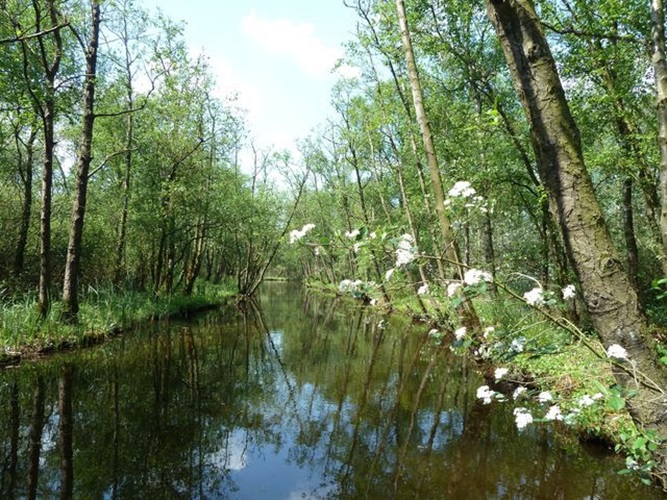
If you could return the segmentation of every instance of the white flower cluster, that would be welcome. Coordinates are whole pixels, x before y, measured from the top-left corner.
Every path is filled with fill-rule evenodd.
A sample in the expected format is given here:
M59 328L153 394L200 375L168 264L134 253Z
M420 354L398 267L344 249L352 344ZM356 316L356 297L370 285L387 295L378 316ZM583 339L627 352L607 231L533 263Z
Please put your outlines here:
M455 330L454 333L456 340L458 341L462 340L465 336L467 332L467 328L464 326Z
M347 231L345 234L346 237L352 239L356 239L356 238L360 233L359 229L355 229L351 231Z
M290 232L290 239L288 243L293 244L301 239L311 230L316 226L311 223L305 225L299 230L295 229Z
M518 407L514 409L515 421L516 425L519 430L523 430L525 427L533 422L533 417L529 411L529 410L524 407Z
M497 368L494 373L494 376L497 382L498 381L500 380L510 371L506 368Z
M574 298L576 295L576 290L574 285L570 284L569 284L562 289L562 294L563 300L568 300Z
M477 399L482 399L484 404L490 404L493 398L496 394L496 392L490 389L488 385L482 385L477 389L476 394Z
M450 283L447 287L447 295L448 297L452 297L456 295L457 294L459 289L461 288L462 284L458 282L452 282L454 283Z
M481 196L476 196L476 190L471 185L470 181L457 181L454 185L448 192L449 197L454 198L461 198L465 200L464 208L478 208L482 213L486 213L488 210L484 198ZM445 206L449 206L452 205L452 199L449 198L444 201Z
M473 196L476 194L476 190L472 187L470 181L457 181L454 185L448 192L449 197L461 197L468 198Z
M468 269L464 274L463 282L467 285L475 285L480 283L483 281L490 282L492 281L492 277L490 273L476 269Z
M424 295L429 293L429 286L428 284L425 284L421 285L417 292L418 295Z
M544 305L545 301L544 302L544 297L543 290L539 287L534 287L531 291L524 293L523 298L529 305L534 306L539 306Z
M606 351L608 357L620 360L628 360L628 355L627 350L618 344L611 344Z
M342 293L351 293L357 291L363 284L363 280L358 280L354 281L347 279L345 279L340 282L339 287L339 291Z
M577 401L577 404L581 407L588 407L594 405L597 400L603 398L603 394L599 393L597 393L592 396L585 394Z
M396 262L395 267L400 267L407 264L411 262L415 259L417 254L416 249L414 245L414 240L411 235L406 233L402 235L398 244L396 251Z

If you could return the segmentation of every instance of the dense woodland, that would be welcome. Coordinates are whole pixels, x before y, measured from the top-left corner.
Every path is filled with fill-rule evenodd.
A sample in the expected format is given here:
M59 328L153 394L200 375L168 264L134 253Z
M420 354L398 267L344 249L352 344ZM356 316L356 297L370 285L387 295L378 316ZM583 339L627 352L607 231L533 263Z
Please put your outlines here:
M618 364L615 375L622 386L636 385L637 396L630 410L638 422L664 433L666 376L654 361L654 346L667 319L663 299L667 262L667 65L663 0L487 0L483 3L457 0L346 0L341 8L355 9L359 19L344 62L361 70L357 78L342 78L331 93L335 114L298 145L302 158L254 145L234 96L221 98L206 60L189 56L181 25L160 16L150 16L130 1L3 0L0 4L0 227L0 277L4 299L32 296L43 315L58 301L64 321L76 322L81 298L101 287L141 290L156 294L192 293L196 281L232 281L240 295L252 294L266 274L333 285L369 301L389 304L410 298L420 310L454 329L462 324L474 332L484 326L475 309L475 297L507 292L520 298L537 284L541 306L568 285L575 285L577 299L563 315L577 324L596 331L605 347L621 345L633 361L633 372ZM464 279L474 269L484 281ZM241 168L242 151L254 161Z

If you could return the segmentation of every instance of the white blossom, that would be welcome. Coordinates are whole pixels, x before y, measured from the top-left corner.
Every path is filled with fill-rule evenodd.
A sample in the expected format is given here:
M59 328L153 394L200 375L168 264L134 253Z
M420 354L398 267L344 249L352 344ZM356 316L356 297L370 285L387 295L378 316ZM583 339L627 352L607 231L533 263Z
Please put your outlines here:
M492 276L487 272L475 269L468 269L464 274L464 281L466 285L475 285L483 281L492 282Z
M608 347L606 352L608 357L617 359L622 360L628 360L628 354L625 348L618 344L613 344Z
M472 184L468 181L459 181L454 184L454 186L448 191L448 195L452 197L471 197L476 194L476 190L470 186Z
M288 243L293 244L298 241L302 238L311 230L316 226L312 223L308 223L303 226L300 230L296 229L290 232L290 239Z
M360 233L361 232L357 229L352 230L354 231L347 231L345 234L345 236L351 239L355 239Z
M509 371L507 368L497 368L494 373L494 374L496 381L497 381L503 378Z
M354 284L351 280L347 279L345 279L340 282L339 286L339 290L341 293L345 293L353 290L354 288Z
M454 283L450 283L447 287L447 295L448 297L452 297L457 294L458 290L461 288L462 284L458 282L452 282Z
M526 387L521 386L517 387L513 393L513 399L515 400L522 396L521 395L527 391Z
M355 254L358 253L360 248L361 248L362 244L361 242L358 242L353 245L353 250Z
M476 396L478 399L482 399L484 404L490 404L495 393L495 392L490 389L488 385L483 385L478 388L476 392Z
M547 413L544 418L549 421L556 420L563 420L563 416L560 409L558 405L551 405Z
M465 326L464 326L455 330L454 334L456 338L456 340L461 340L466 334L467 330Z
M586 394L580 398L577 402L578 405L582 407L588 407L594 405L596 400L594 398L587 394Z
M568 300L574 298L576 294L575 286L571 284L568 285L562 289L562 294L563 300Z
M490 327L486 327L483 332L483 337L486 338L495 331L495 327L493 326L488 326Z
M428 284L424 284L418 289L417 294L420 295L428 294L429 290L429 288Z
M416 250L414 246L414 240L410 234L403 234L398 244L396 251L396 262L395 267L400 267L413 261L416 257Z
M544 304L544 299L543 290L539 287L534 287L531 291L527 292L523 295L524 300L531 306L538 306Z
M428 336L432 337L435 336L439 336L440 333L438 329L432 328L434 329L429 330L428 335Z
M385 274L385 281L389 281L395 270L395 268L390 268Z
M544 403L549 402L553 400L553 397L551 393L547 391L542 391L538 396L538 400L540 403Z
M524 337L521 337L517 339L513 339L510 345L510 348L514 351L518 353L523 352L526 340Z
M522 431L525 427L533 422L533 417L527 409L523 407L519 407L514 409L515 422L518 429Z

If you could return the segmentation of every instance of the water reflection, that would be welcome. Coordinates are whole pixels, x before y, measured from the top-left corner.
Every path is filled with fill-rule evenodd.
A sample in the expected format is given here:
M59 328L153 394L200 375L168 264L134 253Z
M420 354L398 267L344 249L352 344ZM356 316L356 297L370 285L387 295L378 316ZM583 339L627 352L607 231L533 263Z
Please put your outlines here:
M475 400L475 389L483 382L464 360L430 344L423 327L392 317L383 329L379 316L314 295L303 297L298 289L277 285L266 288L260 304L251 304L243 311L227 310L207 315L195 323L154 326L93 349L5 371L0 378L0 498L289 498L605 498L653 498L659 493L615 474L620 462L593 458L549 428L533 428L518 434L509 408L485 406Z

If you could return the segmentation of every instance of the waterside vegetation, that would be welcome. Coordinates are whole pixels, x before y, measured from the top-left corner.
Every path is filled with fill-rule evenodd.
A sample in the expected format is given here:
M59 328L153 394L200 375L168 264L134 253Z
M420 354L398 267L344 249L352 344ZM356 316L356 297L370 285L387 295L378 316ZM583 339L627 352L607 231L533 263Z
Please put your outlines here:
M254 145L235 96L218 97L205 57L191 58L180 26L161 16L152 18L129 1L8 0L0 5L0 44L3 72L0 81L0 279L3 285L2 340L5 353L19 352L27 346L66 346L93 331L108 332L126 322L171 310L185 297L199 304L198 287L229 285L240 298L250 297L267 275L315 283L383 310L406 310L429 326L435 343L478 358L490 381L477 392L484 404L514 404L517 428L552 420L615 441L628 458L626 471L667 486L667 361L664 329L667 324L667 58L663 1L608 0L594 4L561 0L487 0L483 3L435 0L345 0L358 16L357 32L342 63L358 69L358 75L341 78L331 95L336 114L299 145L301 158ZM250 151L251 169L240 168L241 151Z

